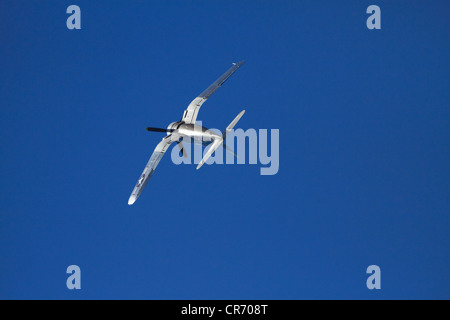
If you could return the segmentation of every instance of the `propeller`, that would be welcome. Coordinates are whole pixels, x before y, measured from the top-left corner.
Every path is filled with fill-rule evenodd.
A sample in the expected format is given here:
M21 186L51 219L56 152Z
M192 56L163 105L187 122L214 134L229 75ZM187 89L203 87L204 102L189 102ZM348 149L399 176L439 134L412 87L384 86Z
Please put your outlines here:
M165 129L161 128L147 127L146 130L152 132L164 132L162 133L172 132L175 130L173 129Z
M179 142L177 142L178 147L179 147L181 152L182 152L184 158L187 158L188 156L188 155L181 141Z
M150 132L155 132L170 133L176 130L172 129L167 129L151 127L147 127L146 130ZM181 153L182 153L183 157L187 158L188 156L188 155L181 141L180 140L177 144L179 148Z

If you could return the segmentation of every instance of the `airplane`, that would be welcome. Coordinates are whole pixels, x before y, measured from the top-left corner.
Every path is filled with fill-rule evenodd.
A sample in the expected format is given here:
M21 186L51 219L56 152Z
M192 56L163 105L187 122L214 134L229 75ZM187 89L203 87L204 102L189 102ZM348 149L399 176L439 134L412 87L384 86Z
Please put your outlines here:
M176 142L183 156L187 158L187 153L181 141L188 141L210 147L198 165L197 170L207 161L216 149L222 145L226 150L230 152L236 157L232 150L227 147L224 142L227 135L234 127L246 111L241 111L221 135L218 134L200 125L196 125L196 121L200 107L235 71L245 63L245 61L241 61L232 65L227 71L191 102L185 111L180 121L172 122L166 129L150 127L146 128L147 131L154 132L163 132L167 134L156 147L129 198L128 205L134 204L137 199L141 194L155 170L161 159L172 143Z

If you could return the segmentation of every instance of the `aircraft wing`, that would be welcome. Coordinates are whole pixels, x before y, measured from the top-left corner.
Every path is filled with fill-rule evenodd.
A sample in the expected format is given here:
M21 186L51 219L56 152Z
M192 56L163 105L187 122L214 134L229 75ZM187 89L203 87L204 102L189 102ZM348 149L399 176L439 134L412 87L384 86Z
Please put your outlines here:
M171 144L171 143L176 141L172 135L168 135L162 139L156 147L146 166L139 179L128 201L128 204L131 205L135 202L142 192L149 180L153 174L157 166L165 153Z
M190 103L188 107L183 114L182 121L189 124L195 124L199 110L203 103L223 84L245 61L241 61L235 64L229 69L219 78L213 83L196 98Z

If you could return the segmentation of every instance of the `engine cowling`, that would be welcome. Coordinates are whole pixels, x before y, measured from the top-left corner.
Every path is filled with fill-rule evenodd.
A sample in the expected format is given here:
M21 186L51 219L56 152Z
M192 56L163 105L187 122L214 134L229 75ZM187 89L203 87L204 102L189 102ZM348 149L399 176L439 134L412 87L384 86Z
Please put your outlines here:
M170 124L169 125L167 128L167 133L168 135L172 133L174 131L178 129L178 127L183 123L180 121L176 121L178 122L174 122Z

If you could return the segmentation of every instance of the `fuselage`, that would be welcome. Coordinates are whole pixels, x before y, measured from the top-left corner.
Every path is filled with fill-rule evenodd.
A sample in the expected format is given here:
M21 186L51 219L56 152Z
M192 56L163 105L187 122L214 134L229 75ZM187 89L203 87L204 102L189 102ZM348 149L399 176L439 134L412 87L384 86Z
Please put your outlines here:
M187 139L192 139L194 143L199 144L204 144L202 145L208 144L214 140L221 140L222 136L205 127L195 124L188 124L181 121L177 121L179 122L174 122L169 125L167 135L172 134L180 136L180 141L182 138Z

